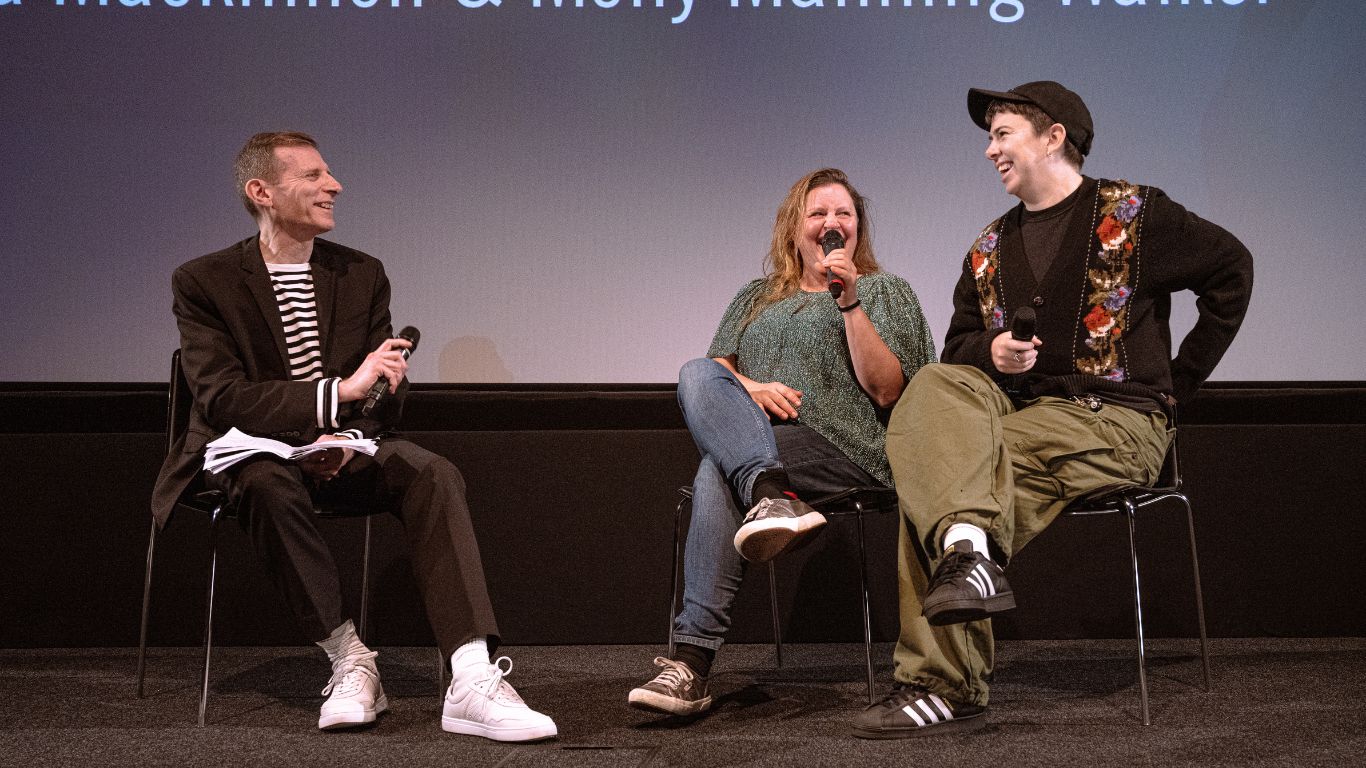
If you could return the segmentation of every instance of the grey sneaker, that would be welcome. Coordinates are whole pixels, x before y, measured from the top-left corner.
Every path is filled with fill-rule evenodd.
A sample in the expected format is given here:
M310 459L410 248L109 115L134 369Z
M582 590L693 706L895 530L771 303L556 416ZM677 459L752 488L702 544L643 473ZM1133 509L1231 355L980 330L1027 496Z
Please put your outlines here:
M713 699L707 693L707 679L700 677L685 663L658 657L653 662L664 669L653 680L629 692L628 703L635 708L677 715L691 715L703 712L710 708Z
M763 563L806 542L826 524L826 518L805 503L798 500L763 498L750 509L734 538L734 546L741 556L750 562Z

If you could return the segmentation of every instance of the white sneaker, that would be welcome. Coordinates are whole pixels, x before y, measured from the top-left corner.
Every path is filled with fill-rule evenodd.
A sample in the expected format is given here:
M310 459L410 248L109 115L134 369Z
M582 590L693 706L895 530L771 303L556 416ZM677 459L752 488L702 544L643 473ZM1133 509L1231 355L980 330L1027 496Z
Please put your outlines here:
M325 730L346 728L373 722L378 714L388 710L387 698L383 692L374 660L378 652L370 651L347 659L337 668L321 694L331 696L322 704L318 728Z
M551 718L529 708L504 678L512 669L512 661L504 655L491 664L479 664L464 670L454 678L444 700L442 724L443 731L481 736L496 741L529 741L550 738L557 735L557 727ZM507 661L506 669L501 665Z

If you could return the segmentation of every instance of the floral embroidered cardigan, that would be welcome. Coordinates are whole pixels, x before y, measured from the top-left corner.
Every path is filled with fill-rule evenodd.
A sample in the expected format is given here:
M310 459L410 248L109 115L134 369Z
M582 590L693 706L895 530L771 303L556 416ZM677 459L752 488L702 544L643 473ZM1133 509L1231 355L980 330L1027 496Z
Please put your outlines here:
M1042 279L1036 281L1020 243L1021 203L984 229L964 259L962 275L955 290L953 315L942 354L943 362L978 366L1000 382L1006 378L990 363L990 345L995 336L1008 330L1013 314L1023 306L1033 306L1037 317L1036 334L1043 342L1036 367L1026 376L1035 394L1069 395L1094 394L1108 400L1132 404L1136 396L1159 404L1190 399L1230 345L1247 309L1253 279L1252 254L1229 232L1190 213L1156 188L1086 177L1060 252ZM1173 357L1169 322L1172 293L1191 289L1197 297L1198 320Z

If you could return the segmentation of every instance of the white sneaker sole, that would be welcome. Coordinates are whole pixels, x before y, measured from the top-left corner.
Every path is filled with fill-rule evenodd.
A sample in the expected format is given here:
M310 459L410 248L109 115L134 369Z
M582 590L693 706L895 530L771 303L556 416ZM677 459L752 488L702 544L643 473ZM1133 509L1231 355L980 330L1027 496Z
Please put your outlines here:
M694 715L705 711L710 708L713 700L710 696L691 702L685 701L642 688L632 689L628 697L628 703L635 708L681 716Z
M525 727L499 727L443 715L442 720L442 729L447 732L479 736L499 742L522 742L546 739L557 736L557 728L552 721L544 725Z
M827 523L825 517L818 512L813 511L796 518L769 518L745 524L737 531L733 543L740 555L748 561L759 563L767 562L805 542Z
M336 730L364 725L375 721L378 715L388 710L387 696L381 695L372 709L347 712L337 712L320 716L318 728L322 730Z

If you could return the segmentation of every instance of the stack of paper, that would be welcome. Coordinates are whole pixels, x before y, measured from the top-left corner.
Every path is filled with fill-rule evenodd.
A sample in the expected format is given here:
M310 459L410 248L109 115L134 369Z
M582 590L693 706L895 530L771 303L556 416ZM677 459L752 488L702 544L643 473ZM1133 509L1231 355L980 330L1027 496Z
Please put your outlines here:
M207 444L204 469L216 473L257 453L269 453L286 460L294 460L313 452L337 448L350 448L368 455L374 455L378 447L375 439L341 439L302 446L293 446L272 439L250 436L232 427L226 434Z

